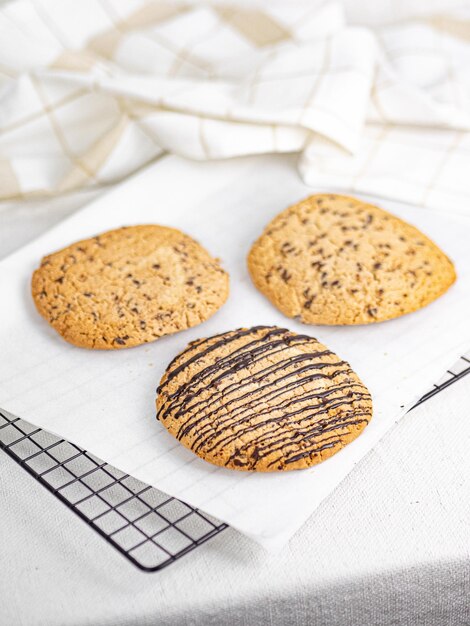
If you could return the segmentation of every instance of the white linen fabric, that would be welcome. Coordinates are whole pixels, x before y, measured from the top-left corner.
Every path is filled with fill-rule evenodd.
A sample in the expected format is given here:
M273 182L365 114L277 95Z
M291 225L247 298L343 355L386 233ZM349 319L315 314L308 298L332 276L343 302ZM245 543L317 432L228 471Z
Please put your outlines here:
M0 199L17 199L58 194L84 187L97 187L114 182L167 151L194 159L214 159L259 153L301 151L299 169L306 183L316 186L333 186L404 200L431 207L470 213L470 178L468 174L470 136L470 3L417 0L389 3L370 1L345 3L317 1L198 2L131 0L19 0L0 8Z
M153 574L141 573L4 454L0 454L0 535L3 539L0 574L0 623L6 626L250 626L467 626L470 612L470 558L467 523L470 516L470 471L468 454L470 378L458 382L414 410L393 429L341 484L280 553L272 555L230 528L163 571Z

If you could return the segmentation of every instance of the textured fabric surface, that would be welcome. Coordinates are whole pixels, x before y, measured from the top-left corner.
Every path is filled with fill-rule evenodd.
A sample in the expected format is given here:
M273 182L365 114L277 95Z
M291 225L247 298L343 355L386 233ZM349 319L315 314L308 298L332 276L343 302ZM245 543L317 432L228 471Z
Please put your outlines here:
M470 612L470 564L469 541L470 497L468 447L470 439L468 408L470 401L470 379L462 380L410 413L329 497L280 554L271 555L230 529L163 571L147 575L135 569L12 461L0 452L0 532L2 539L0 578L0 623L18 626L112 625L116 626L165 624L169 626L220 625L365 626L465 626Z
M308 185L332 185L435 207L445 206L463 212L469 211L470 181L467 175L470 140L470 80L468 70L470 55L470 2L412 0L407 2L346 2L346 13L341 2L296 0L288 3L279 0L187 2L176 0L18 0L0 8L0 197L6 199L62 194L81 187L98 187L116 181L167 151L195 159L211 159L270 152L302 151L299 168Z
M324 502L280 554L271 555L235 531L229 529L160 573L142 574L4 454L0 451L0 596L0 624L16 626L155 626L233 625L306 626L467 626L470 609L470 464L468 449L470 442L470 377L462 379L406 416ZM47 203L25 203L20 213L14 206L0 214L1 256L13 248L39 234L76 205L62 201L52 207Z

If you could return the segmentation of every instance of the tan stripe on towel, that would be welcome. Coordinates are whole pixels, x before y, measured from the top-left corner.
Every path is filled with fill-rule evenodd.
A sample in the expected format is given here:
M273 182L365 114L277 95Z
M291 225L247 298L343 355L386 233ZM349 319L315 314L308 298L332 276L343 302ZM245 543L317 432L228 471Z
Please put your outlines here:
M261 11L253 9L237 9L225 7L213 7L219 16L239 31L243 36L254 44L260 47L277 43L281 41L291 39L291 34L286 28L275 21L272 17Z
M3 199L11 198L21 196L21 191L19 183L15 173L9 161L4 159L0 159L0 198Z

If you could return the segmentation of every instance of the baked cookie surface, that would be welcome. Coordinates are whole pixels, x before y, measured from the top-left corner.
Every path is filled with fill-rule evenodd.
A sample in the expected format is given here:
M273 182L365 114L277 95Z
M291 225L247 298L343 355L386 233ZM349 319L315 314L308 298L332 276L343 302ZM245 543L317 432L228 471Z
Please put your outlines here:
M65 340L80 347L99 349L116 349L130 347L149 342L203 322L218 310L228 297L229 283L228 275L203 247L190 237L175 229L154 225L139 225L120 228L73 244L44 258L32 277L32 295L38 311Z
M351 197L331 194L321 194L312 196L287 209L274 218L250 250L248 257L248 266L254 284L279 310L289 317L296 317L306 324L363 324L388 320L422 308L443 294L452 284L456 278L453 264L438 246L413 226L377 207Z
M372 402L369 392L348 364L314 338L275 327L259 326L247 329L240 329L190 343L169 365L160 383L157 399L157 417L172 435L198 456L213 464L239 470L276 471L306 468L327 459L358 436L372 418Z

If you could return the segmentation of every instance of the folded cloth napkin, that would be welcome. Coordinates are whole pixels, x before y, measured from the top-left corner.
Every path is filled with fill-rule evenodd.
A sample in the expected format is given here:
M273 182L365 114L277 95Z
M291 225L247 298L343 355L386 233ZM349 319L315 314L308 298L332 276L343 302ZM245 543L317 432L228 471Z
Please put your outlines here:
M45 196L114 182L168 151L194 159L214 159L268 152L300 152L299 169L307 184L340 187L395 198L427 206L470 213L470 4L415 0L394 4L372 1L339 3L314 1L200 2L129 0L21 0L2 6L0 13L0 198L18 199L29 196Z

